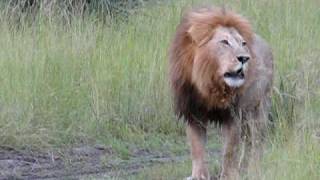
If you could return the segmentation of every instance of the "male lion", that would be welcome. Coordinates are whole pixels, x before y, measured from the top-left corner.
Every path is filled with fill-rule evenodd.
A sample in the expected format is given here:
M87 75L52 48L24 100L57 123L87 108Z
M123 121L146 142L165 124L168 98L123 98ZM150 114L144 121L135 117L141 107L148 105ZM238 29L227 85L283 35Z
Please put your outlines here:
M242 138L249 149L250 158L256 152L253 147L260 148L262 139L267 123L267 116L270 105L270 93L272 84L273 68L273 59L271 50L265 41L260 37L252 32L250 24L245 18L229 10L222 8L200 8L186 13L177 27L177 31L169 52L170 60L170 79L174 96L176 114L180 118L184 118L187 123L186 133L191 147L192 169L192 179L210 179L205 159L206 130L208 123L213 122L221 125L224 145L222 171L220 177L222 179L237 179L239 175L239 167L246 163L240 162L238 147Z

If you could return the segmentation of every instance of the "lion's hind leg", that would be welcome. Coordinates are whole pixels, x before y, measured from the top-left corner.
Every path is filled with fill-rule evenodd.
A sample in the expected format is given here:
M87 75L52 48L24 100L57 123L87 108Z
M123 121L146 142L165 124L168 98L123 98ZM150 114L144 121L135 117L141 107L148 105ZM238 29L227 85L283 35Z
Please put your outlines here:
M234 122L226 122L222 124L222 133L224 140L223 158L222 171L220 177L221 180L235 180L239 179L239 156L238 158L239 152L239 147L241 138L241 134L240 125L237 123L233 121Z
M245 144L244 151L244 155L241 159L241 170L243 174L249 173L249 174L258 176L262 173L260 171L262 158L263 156L263 152L268 134L269 121L268 118L268 110L263 106L258 106L256 110L247 114L245 124L243 130L243 143ZM260 177L255 177L258 179Z

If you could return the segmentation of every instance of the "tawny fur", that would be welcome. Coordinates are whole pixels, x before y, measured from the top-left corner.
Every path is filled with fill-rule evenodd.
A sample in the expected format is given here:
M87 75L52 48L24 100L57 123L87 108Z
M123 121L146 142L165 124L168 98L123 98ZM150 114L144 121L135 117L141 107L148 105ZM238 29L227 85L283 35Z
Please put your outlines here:
M201 87L195 87L191 80L192 78L194 66L194 59L197 49L201 46L213 36L215 28L219 26L232 27L236 28L239 32L246 40L249 47L251 46L253 35L249 22L242 17L230 11L224 11L220 9L201 9L196 11L192 11L184 15L180 24L177 29L174 41L172 43L170 50L170 73L171 83L174 94L176 107L176 111L179 117L183 116L187 117L191 114L196 114L201 113L202 115L207 114L211 114L210 109L212 110L216 108L224 108L229 106L236 91L225 86L221 80L215 79L211 82L212 73L215 73L217 69L217 64L213 61L208 61L204 60L198 67L202 70L198 70L204 74L199 76L205 76L208 78L198 79L196 80L197 84L210 84L207 90L203 90L203 92L207 91L210 95L202 94L206 97L201 96ZM196 55L205 57L207 52ZM198 107L190 107L193 104ZM192 113L192 111L200 111L198 112ZM253 64L254 62L249 63Z
M187 132L189 141L191 145L193 168L192 176L196 178L210 178L204 160L204 152L205 140L200 140L205 138L206 127L208 122L215 122L222 125L223 133L225 140L223 164L222 168L221 179L232 179L232 176L236 176L237 168L236 155L240 138L245 132L250 135L251 140L260 135L256 135L264 131L266 126L268 109L270 106L270 90L272 85L273 67L273 59L271 51L266 42L252 31L249 21L237 14L231 11L219 8L200 8L202 9L192 10L185 13L178 27L174 38L170 48L169 56L170 80L172 88L175 106L175 110L179 118L184 118L188 123ZM216 45L213 39L218 39L217 34L224 31L230 32L231 36L236 36L247 43L246 47L241 47L243 52L248 51L251 60L247 63L248 69L245 73L245 83L239 87L229 87L221 74L227 72L234 67L234 60L222 60L219 56L213 53L221 51L220 46ZM243 129L249 129L247 133ZM249 143L252 147L255 143ZM235 34L231 34L234 30Z

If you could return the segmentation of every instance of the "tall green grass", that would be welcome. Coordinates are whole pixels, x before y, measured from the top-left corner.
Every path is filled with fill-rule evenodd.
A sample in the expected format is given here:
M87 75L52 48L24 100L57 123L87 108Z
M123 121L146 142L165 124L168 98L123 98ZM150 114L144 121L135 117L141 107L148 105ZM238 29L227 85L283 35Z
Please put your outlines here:
M70 24L64 24L59 17L37 17L35 22L16 25L3 20L1 28L0 45L2 50L0 55L1 83L0 97L1 111L1 143L16 146L60 146L66 144L88 142L93 140L108 144L114 142L143 142L150 135L159 133L165 136L172 133L176 134L176 128L171 111L171 105L167 86L166 71L166 51L173 25L160 26L154 18L154 13L142 10L141 15L132 18L130 22L121 24L103 24L91 16L84 19L73 18ZM166 21L173 23L173 19L168 16Z
M130 16L128 22L101 23L95 15L87 15L81 18L74 17L69 21L64 21L57 15L38 15L33 22L14 22L5 17L5 9L2 8L0 23L0 144L15 147L45 148L62 147L78 144L93 144L100 143L110 146L125 154L132 148L145 147L156 149L175 148L185 148L183 123L177 123L173 114L167 76L167 50L182 11L193 4L201 4L200 0L178 1L142 8L135 16ZM272 47L275 58L275 77L272 114L275 124L274 133L268 142L266 152L259 172L248 174L249 179L320 179L320 118L320 83L319 79L320 59L320 12L319 8L320 4L317 0L302 1L298 0L249 0L237 1L226 1L227 5L250 19L256 32L266 39ZM215 4L221 4L225 1L215 1ZM168 173L164 171L155 174Z

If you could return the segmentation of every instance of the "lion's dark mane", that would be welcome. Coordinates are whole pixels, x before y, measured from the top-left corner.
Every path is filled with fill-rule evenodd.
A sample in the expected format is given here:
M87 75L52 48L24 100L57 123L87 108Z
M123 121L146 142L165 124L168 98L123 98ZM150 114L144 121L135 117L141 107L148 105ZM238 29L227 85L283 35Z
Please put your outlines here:
M192 123L196 121L221 123L232 119L231 116L230 102L234 99L234 93L220 82L215 82L213 93L215 98L210 98L202 97L196 87L191 81L191 77L195 53L197 46L188 32L193 23L195 24L206 27L211 29L200 28L199 31L194 31L195 33L199 33L199 38L205 38L201 36L213 35L208 32L219 26L233 27L238 30L241 35L247 40L249 46L251 45L252 35L251 27L247 20L237 15L230 11L206 9L204 14L202 9L200 15L193 16L189 14L197 13L197 10L185 14L182 19L178 27L169 52L169 65L171 85L174 97L174 102L176 115L180 118L184 118L187 122Z
M213 122L219 124L228 120L231 120L231 112L230 108L223 109L221 108L211 108L209 109L197 90L192 84L186 82L181 84L178 83L174 85L175 89L174 96L175 112L179 119L183 118L189 123L200 123Z

